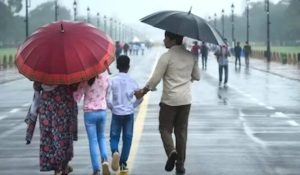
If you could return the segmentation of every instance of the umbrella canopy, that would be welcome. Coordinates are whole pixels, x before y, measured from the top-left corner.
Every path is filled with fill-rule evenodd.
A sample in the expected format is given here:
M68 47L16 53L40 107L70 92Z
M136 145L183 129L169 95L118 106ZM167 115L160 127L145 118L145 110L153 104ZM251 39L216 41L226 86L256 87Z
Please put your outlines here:
M141 19L141 22L143 22L158 28L177 34L184 36L185 36L196 39L210 43L221 45L225 44L220 34L202 18L191 13L191 11L187 12L177 11L161 11L149 15Z
M93 26L83 22L59 21L38 28L18 49L16 59L16 64L19 72L29 79L51 85L56 84L70 84L75 83L89 79L104 71L114 60L115 54L115 48L114 43L110 37L106 34Z

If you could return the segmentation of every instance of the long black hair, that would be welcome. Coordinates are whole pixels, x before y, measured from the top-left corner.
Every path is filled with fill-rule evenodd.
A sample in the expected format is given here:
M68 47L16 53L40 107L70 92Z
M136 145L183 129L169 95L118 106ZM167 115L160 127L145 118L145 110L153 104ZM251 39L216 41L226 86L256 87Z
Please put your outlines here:
M97 76L94 77L88 80L88 85L91 86L92 86L95 81L95 80Z

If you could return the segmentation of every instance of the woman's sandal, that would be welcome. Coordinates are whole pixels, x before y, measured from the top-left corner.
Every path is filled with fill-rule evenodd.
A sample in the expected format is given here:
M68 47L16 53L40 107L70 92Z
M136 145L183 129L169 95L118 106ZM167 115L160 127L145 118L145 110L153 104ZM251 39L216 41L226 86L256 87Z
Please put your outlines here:
M55 172L54 175L62 175L62 172L60 170L59 172Z
M73 168L71 166L67 166L67 168L66 169L62 171L61 175L67 175L73 171Z

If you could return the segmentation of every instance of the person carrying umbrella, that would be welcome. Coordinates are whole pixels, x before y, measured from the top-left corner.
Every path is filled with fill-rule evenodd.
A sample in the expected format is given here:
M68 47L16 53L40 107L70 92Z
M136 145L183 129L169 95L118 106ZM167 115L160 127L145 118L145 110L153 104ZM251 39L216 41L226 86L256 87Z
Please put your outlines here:
M30 80L34 82L34 92L40 96L37 105L31 106L26 122L28 126L27 131L26 138L28 145L31 141L35 124L37 119L39 119L40 133L40 171L55 171L55 175L67 175L73 170L68 164L71 160L73 156L73 140L77 140L77 117L78 111L77 104L73 97L73 93L77 88L79 82L86 81L108 69L109 64L114 61L115 51L115 47L111 38L102 31L93 26L83 22L65 21L57 21L38 28L18 49L16 57L16 65L20 73Z
M215 57L216 55L219 66L219 85L221 88L223 76L223 71L224 69L224 74L225 78L224 83L224 87L227 87L228 77L228 58L230 55L228 48L228 46L224 44L225 45L221 45L219 49L215 52Z
M164 43L165 47L169 49L166 53L162 54L151 77L143 89L139 91L141 96L145 94L150 90L154 90L161 80L163 80L163 93L161 98L159 116L159 129L166 154L168 157L165 167L165 171L172 171L176 162L176 172L185 174L185 165L187 136L188 120L191 104L191 84L193 80L200 81L200 75L198 63L194 56L190 51L186 50L182 43L183 36L166 31L165 34ZM173 130L174 130L176 141L175 146L172 136Z

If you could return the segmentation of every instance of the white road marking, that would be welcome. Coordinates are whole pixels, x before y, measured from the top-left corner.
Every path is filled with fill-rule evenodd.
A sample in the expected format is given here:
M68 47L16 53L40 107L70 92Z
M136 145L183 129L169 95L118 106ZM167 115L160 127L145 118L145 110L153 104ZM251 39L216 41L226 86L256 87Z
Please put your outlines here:
M300 126L298 122L297 124L297 122L293 120L289 120L286 122L292 126Z
M0 120L4 119L8 117L7 115L2 115L4 116L0 116Z
M266 147L266 142L265 142L258 138L253 135L253 132L248 125L244 122L242 122L244 130L247 136L256 143L262 146L262 147Z
M270 117L277 118L289 118L287 115L281 112L275 112L275 113L270 116Z
M230 88L233 89L243 95L243 96L247 97L254 102L261 106L265 107L267 109L271 110L275 110L275 108L271 106L269 106L261 102L257 99L256 98L251 96L251 95L244 91L239 89L239 88L234 87L231 85L230 84Z
M31 105L31 103L26 103L21 106L23 107L27 107Z
M266 106L267 109L271 110L275 110L275 108L271 106Z
M10 111L8 112L11 113L15 113L21 110L19 109L21 108L15 108Z
M15 127L14 127L11 129L1 133L0 135L0 139L4 138L21 129L27 128L26 127L26 125L24 121L23 123L18 125Z

